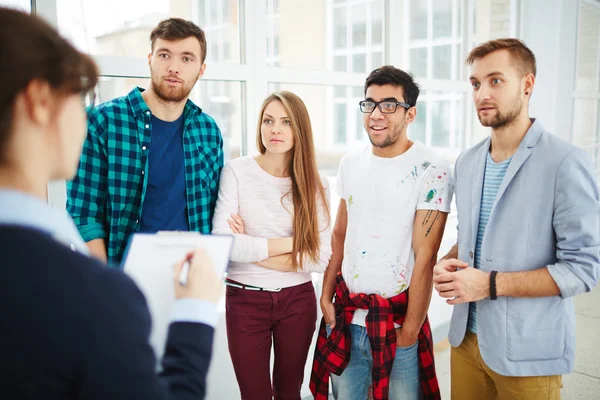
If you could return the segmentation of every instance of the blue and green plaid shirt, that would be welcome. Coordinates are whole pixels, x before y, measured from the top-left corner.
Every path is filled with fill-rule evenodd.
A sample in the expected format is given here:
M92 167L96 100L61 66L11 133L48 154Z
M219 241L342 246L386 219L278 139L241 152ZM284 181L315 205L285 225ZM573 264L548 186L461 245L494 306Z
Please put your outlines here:
M115 266L120 264L126 246L132 234L139 231L143 205L147 187L148 155L152 129L152 114L141 95L143 89L135 88L127 95L102 104L89 111L88 132L84 145L78 171L73 181L67 183L67 209L73 218L84 240L105 239L107 246L108 264ZM219 129L214 120L188 99L184 111L183 142L184 149L187 208L190 230L208 234L211 230L212 218L217 197L220 172L223 165L223 140Z

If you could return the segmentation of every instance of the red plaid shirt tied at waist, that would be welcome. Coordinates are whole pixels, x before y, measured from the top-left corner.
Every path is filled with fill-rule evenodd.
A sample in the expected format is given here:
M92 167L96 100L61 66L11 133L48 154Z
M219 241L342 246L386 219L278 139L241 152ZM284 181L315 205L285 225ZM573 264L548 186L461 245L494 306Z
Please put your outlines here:
M396 335L394 323L403 324L408 306L408 290L387 300L379 295L351 294L342 276L339 272L336 279L336 299L334 304L336 312L336 324L329 337L327 337L325 319L321 321L314 358L310 383L310 389L316 400L327 400L329 390L329 373L341 375L350 361L351 336L349 327L356 309L367 309L366 326L372 352L373 362L372 380L373 384L373 396L375 400L385 400L389 398L389 381L396 351ZM419 378L424 400L436 400L441 398L434 365L432 333L427 317L418 335Z

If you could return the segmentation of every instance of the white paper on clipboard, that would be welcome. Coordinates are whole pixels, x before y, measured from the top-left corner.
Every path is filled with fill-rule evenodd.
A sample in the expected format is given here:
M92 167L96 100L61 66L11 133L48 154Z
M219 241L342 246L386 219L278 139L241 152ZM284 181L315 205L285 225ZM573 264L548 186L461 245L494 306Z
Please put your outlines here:
M160 232L156 234L133 234L124 264L124 270L136 283L146 297L152 319L152 327L150 342L159 361L163 356L174 300L174 289L173 266L176 262L182 261L188 252L200 248L204 249L210 258L217 273L223 277L229 261L229 257L233 241L233 236L223 235L203 235L193 232Z

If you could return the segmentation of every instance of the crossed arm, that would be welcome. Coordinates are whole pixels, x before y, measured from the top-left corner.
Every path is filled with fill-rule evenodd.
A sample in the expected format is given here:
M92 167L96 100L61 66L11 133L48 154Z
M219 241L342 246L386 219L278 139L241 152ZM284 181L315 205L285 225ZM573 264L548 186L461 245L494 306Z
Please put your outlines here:
M283 238L267 239L268 257L269 258L253 263L264 268L285 272L294 272L295 270L293 266L291 255L293 248L293 237ZM231 214L230 218L227 221L231 229L234 234L246 234L243 221L239 214Z

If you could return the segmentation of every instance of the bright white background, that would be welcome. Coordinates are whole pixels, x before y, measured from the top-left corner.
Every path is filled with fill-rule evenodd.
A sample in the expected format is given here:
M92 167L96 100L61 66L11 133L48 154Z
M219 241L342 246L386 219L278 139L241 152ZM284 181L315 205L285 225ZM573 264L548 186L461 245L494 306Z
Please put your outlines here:
M345 152L367 143L357 103L362 97L362 86L369 71L383 64L391 64L413 72L422 89L417 108L419 116L409 129L409 136L433 147L451 163L461 151L487 136L489 132L480 126L473 112L464 58L475 44L493 38L510 36L522 38L537 56L538 74L529 115L539 118L545 127L557 135L587 149L600 167L600 0L127 0L36 0L33 11L50 21L79 48L94 55L103 75L96 92L100 102L125 94L135 85L147 86L149 74L146 57L149 51L149 33L160 19L175 15L194 20L206 31L208 43L207 72L192 94L192 99L216 119L224 134L227 159L255 153L257 114L263 99L273 90L292 90L303 98L309 110L314 128L319 167L330 178L333 188L338 161ZM209 399L228 399L239 398L228 354L222 317L210 376ZM451 309L435 294L429 312L437 342L445 337ZM49 202L55 207L65 207L64 181L49 186ZM456 219L454 213L449 218L440 254L448 250L456 238ZM31 2L24 0L0 0L0 4L31 11ZM332 216L339 199L332 194ZM216 381L233 383L217 386ZM306 383L302 395L309 394ZM319 287L320 275L314 282Z

